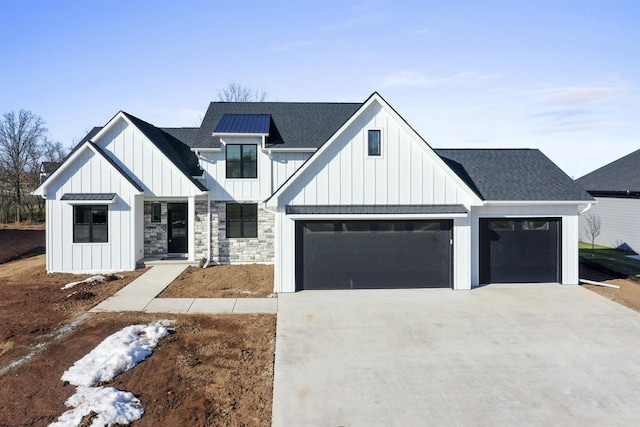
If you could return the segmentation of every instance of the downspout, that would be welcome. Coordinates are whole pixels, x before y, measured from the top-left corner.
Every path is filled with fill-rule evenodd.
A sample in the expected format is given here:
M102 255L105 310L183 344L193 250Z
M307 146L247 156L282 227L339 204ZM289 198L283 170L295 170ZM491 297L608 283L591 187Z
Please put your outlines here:
M580 210L579 215L581 215L585 213L591 209L592 205L592 203L588 203L586 207L581 211Z

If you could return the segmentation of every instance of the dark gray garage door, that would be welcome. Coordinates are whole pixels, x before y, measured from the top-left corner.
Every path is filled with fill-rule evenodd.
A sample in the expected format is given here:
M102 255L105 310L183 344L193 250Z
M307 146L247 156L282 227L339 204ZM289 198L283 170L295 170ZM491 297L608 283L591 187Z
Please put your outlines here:
M452 220L425 221L296 221L296 289L346 289L450 287L452 272L451 252Z
M534 283L561 282L561 259L560 218L524 218L510 219L490 218L480 220L480 282L484 284L493 283Z

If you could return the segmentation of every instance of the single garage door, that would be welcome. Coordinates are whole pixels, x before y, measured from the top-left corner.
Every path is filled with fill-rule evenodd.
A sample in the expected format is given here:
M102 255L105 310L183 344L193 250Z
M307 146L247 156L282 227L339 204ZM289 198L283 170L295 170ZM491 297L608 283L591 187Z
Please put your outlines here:
M296 221L296 289L363 289L451 287L452 270L452 220L430 220L426 221Z
M559 218L488 218L480 220L480 282L484 284L495 283L534 283L561 282L561 223Z

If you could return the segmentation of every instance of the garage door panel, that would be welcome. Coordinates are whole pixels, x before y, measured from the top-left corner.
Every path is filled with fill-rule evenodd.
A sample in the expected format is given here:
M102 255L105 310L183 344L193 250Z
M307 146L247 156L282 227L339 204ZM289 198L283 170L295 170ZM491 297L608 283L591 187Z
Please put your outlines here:
M296 253L297 289L360 289L385 288L450 287L451 259L450 251L451 225L450 221L428 221L434 224L428 224L424 221L338 221L328 222L309 221L297 223Z
M523 218L516 219L480 219L480 279L482 283L517 283L560 282L560 219L556 218L529 219Z

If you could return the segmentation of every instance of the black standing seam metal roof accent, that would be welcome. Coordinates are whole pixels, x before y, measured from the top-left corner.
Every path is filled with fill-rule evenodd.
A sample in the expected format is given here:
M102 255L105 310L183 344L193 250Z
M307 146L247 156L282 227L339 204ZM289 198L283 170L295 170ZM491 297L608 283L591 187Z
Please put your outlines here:
M270 114L224 114L213 131L213 133L228 133L251 134L268 134L270 128L271 118Z
M640 192L640 149L639 149L591 172L577 179L576 183L588 191L595 193L601 192L622 193L636 193Z
M465 183L476 192L481 199L488 201L589 201L594 200L586 191L581 188L555 164L537 149L436 149L434 150Z
M354 215L363 214L392 214L396 215L403 214L467 214L468 210L462 205L458 204L452 205L286 205L286 214L307 214L311 215L326 214Z
M62 195L60 200L71 201L108 201L112 200L116 197L116 193L66 193Z

